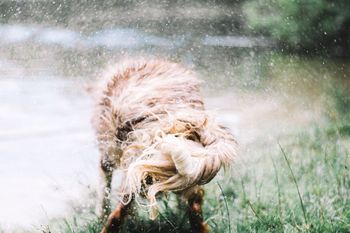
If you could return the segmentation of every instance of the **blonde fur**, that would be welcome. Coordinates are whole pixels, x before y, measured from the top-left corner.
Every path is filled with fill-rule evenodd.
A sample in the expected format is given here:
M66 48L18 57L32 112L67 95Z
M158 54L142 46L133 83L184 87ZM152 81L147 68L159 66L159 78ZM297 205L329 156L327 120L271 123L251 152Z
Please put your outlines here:
M229 131L217 123L205 110L199 90L200 82L193 72L177 64L160 60L148 60L139 59L135 61L129 60L114 66L102 80L98 87L98 102L93 122L95 127L103 163L107 161L111 168L117 168L123 171L125 175L120 191L120 195L130 197L126 200L122 200L126 205L134 196L145 195L151 208L151 218L156 217L156 195L161 192L175 191L184 193L195 186L207 183L217 174L221 167L227 167L233 162L236 152L236 141ZM152 182L145 181L150 177L152 178Z

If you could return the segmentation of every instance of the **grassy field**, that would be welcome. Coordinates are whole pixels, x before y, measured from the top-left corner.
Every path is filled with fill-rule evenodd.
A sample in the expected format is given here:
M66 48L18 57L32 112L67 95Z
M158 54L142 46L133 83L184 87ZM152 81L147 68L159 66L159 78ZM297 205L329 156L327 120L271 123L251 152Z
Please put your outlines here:
M316 124L302 130L298 133L286 134L274 141L266 141L262 140L244 154L245 158L236 164L228 174L221 174L206 187L206 196L204 208L204 216L206 221L210 226L211 232L310 232L350 232L350 137L349 110L347 106L350 99L341 92L337 91L333 94L334 110L322 125ZM148 220L146 210L141 208L135 216L129 218L124 227L123 232L189 232L189 225L184 207L177 209L178 201L174 195L170 195L161 201L161 210L158 219L154 221ZM99 232L101 226L91 208L91 212L81 212L76 214L71 218L55 220L50 226L46 226L43 232L92 233Z

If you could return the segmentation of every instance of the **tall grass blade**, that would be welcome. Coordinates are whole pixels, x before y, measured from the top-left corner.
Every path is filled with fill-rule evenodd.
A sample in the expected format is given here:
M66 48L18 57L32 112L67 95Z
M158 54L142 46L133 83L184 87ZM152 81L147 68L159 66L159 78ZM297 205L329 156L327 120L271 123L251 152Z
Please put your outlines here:
M302 199L300 192L299 187L296 180L294 173L290 165L290 163L287 157L285 152L279 142L278 143L278 144L282 153L287 164L292 176L294 184L295 184L297 191L300 203L302 210L305 223L306 225L308 222L305 207L305 206Z
M65 219L63 220L67 227L70 233L75 233L75 232L72 228L70 224L67 219Z
M278 194L278 209L280 220L281 221L283 221L282 214L282 208L281 193L281 189L279 181L277 168L274 160L271 158L272 163L273 165L276 181L277 188Z
M229 233L232 233L231 228L230 214L227 202L226 195L225 195L221 186L219 182L217 182L218 185L224 198L224 200L227 212L228 219L228 223Z

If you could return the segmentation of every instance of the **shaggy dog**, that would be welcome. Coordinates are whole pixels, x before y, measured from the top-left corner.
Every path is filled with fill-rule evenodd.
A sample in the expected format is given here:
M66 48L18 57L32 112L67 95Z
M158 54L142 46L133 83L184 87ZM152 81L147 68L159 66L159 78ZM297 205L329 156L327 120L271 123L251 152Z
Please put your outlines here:
M231 164L236 153L236 141L227 129L217 123L205 110L199 90L199 81L193 72L177 64L160 60L142 60L126 61L115 66L102 81L97 88L98 96L98 101L93 121L97 136L101 158L100 164L104 182L102 204L102 216L106 222L101 232L118 232L126 212L132 201L141 196L148 200L150 212L150 218L154 219L157 215L157 202L156 197L157 193L172 191L180 195L187 200L191 227L193 232L208 232L208 227L203 221L201 208L204 192L201 186L209 182L217 174L221 167L226 167ZM120 170L123 175L122 183L119 189L120 203L111 214L109 197L111 188L112 176L114 169Z

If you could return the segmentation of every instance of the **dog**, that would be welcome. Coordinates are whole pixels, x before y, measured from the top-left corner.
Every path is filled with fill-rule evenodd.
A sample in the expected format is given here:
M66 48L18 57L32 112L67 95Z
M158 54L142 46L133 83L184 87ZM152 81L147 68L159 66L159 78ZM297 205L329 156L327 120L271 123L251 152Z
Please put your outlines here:
M119 232L125 217L132 202L139 197L147 199L149 206L150 218L154 219L157 215L157 194L161 193L174 192L187 200L191 228L192 232L208 232L208 225L203 221L201 205L203 201L204 191L202 186L212 180L222 167L229 167L235 159L237 143L235 139L228 129L218 124L205 109L200 92L200 81L194 72L179 64L163 60L151 59L136 59L122 62L114 66L96 86L97 100L93 118L93 123L96 133L100 155L100 167L103 182L101 208L101 217L105 223L101 233ZM118 192L120 202L112 213L110 209L110 197L112 177L115 169L119 170L123 177Z

